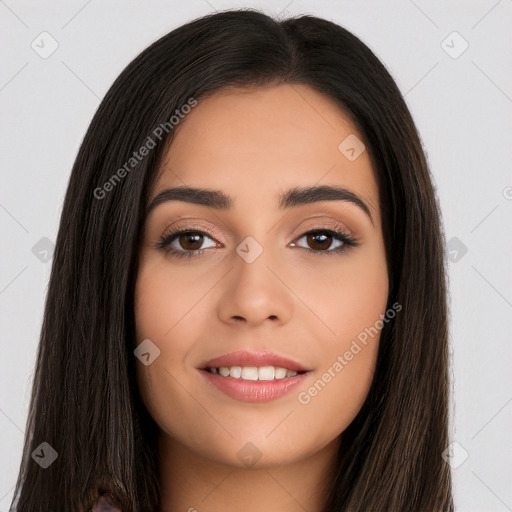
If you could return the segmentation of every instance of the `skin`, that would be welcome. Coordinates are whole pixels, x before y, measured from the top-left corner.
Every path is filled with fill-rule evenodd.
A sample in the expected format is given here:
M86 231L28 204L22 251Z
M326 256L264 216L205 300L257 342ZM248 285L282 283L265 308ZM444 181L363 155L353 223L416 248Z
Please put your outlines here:
M148 338L160 349L160 356L149 365L137 364L137 377L143 401L160 428L159 443L163 510L204 511L320 511L325 501L325 492L336 467L339 437L360 410L370 386L376 361L379 334L372 338L307 404L299 403L298 396L309 389L347 351L360 332L374 325L386 311L388 280L377 184L367 150L351 162L337 147L351 133L362 139L351 121L330 98L304 85L283 85L253 88L229 88L201 100L177 128L174 139L162 162L151 197L172 186L192 186L221 190L233 198L234 209L223 211L181 201L159 203L147 216L136 285L135 310L138 343ZM207 385L197 368L208 359L237 350L271 350L299 362L312 370L300 386L285 396L267 403L247 403L234 399ZM358 206L347 201L322 201L281 211L276 205L278 195L295 186L330 185L348 188L368 205L372 219ZM194 245L184 236L173 239L172 248L183 251L205 248L205 253L189 258L176 258L155 247L168 228L178 226L184 229L205 231L208 235ZM341 253L323 254L341 245L336 239L309 239L304 234L317 229L333 229L332 221L338 222L359 245ZM254 238L264 251L250 264L235 251L248 235ZM237 454L246 454L248 441L257 448L260 457L248 468Z

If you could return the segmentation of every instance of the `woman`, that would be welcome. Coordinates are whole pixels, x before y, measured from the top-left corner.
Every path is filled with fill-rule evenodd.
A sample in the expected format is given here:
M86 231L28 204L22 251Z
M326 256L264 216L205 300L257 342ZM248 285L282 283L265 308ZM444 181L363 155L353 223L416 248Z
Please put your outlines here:
M451 475L440 455L448 444L447 316L443 234L432 180L413 120L394 81L375 55L358 38L334 23L308 15L279 22L251 9L213 14L179 27L143 51L119 76L98 109L76 158L64 203L47 298L23 459L12 511L91 510L154 511L195 510L428 511L452 511Z

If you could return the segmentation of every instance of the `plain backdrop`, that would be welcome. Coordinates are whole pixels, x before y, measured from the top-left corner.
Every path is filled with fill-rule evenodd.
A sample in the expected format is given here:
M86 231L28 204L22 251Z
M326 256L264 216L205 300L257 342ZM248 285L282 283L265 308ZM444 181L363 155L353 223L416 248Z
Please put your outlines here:
M34 365L51 262L64 193L77 150L100 100L125 66L150 43L181 24L216 10L251 7L282 18L307 13L324 17L347 28L364 41L385 64L402 91L418 127L435 180L450 254L449 273L451 317L450 324L454 404L452 431L456 444L448 451L454 474L456 510L463 512L512 512L512 385L512 325L512 171L512 0L449 1L405 0L338 1L268 0L263 1L190 0L186 2L156 0L150 1L49 0L45 2L18 0L0 0L0 223L2 236L0 278L1 343L0 350L0 512L8 511L20 460Z

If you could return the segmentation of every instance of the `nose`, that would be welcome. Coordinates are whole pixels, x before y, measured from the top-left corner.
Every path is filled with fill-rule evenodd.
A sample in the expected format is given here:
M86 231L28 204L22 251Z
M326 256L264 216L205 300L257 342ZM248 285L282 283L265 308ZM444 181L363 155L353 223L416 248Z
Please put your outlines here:
M222 322L230 324L246 324L254 327L266 323L271 322L276 325L286 324L292 316L294 307L294 295L287 280L289 274L277 263L275 259L271 261L267 251L263 251L254 261L248 262L237 254L234 258L234 265L232 269L219 284L220 290L217 306L217 315Z

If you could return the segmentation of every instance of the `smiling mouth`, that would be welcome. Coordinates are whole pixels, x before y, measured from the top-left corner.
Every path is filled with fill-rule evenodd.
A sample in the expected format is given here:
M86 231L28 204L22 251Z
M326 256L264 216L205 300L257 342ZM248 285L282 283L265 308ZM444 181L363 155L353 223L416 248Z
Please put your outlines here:
M250 381L266 381L282 380L306 373L308 371L294 371L283 367L273 366L232 366L230 367L224 366L218 367L206 367L202 369L212 374L218 375L222 377Z

